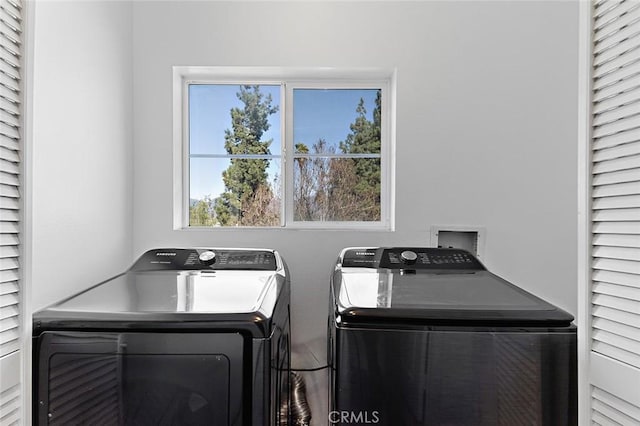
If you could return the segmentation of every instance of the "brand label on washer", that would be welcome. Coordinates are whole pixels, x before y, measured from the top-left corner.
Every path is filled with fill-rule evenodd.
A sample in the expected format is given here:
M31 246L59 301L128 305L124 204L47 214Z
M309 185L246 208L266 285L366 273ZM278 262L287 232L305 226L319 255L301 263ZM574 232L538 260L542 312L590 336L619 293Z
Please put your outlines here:
M342 261L342 267L375 267L378 259L377 254L377 249L371 248L373 249L357 249L347 250L344 255Z

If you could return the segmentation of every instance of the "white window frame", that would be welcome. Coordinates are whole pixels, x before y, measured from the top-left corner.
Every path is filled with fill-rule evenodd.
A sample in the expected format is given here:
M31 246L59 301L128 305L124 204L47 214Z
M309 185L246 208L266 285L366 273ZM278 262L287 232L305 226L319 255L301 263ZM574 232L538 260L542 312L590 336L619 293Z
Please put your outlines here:
M361 68L355 69L311 68L237 67L173 67L173 120L174 124L173 143L173 229L180 230L271 229L333 229L394 230L394 192L395 170L394 166L395 126L395 88L396 74L394 69ZM190 164L189 159L189 84L281 85L281 133L282 137L281 168L284 177L281 212L281 223L279 227L189 227ZM381 217L379 221L295 221L293 199L293 166L294 151L293 130L293 92L297 89L382 89L381 142Z

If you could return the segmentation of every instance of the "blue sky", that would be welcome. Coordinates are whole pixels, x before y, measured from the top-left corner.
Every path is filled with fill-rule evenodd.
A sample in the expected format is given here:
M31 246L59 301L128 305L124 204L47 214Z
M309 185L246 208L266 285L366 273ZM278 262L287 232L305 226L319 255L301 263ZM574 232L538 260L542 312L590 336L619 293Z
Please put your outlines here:
M310 147L320 138L337 147L350 131L349 126L357 116L356 109L360 98L364 98L367 117L371 120L377 91L372 89L295 89L294 94L294 143L303 142ZM189 110L190 154L226 154L224 147L224 131L231 128L230 109L234 107L242 108L243 104L237 97L238 85L218 85L191 85L189 92ZM230 164L228 159L212 158L190 158L190 197L200 199L207 195L214 199L224 191L222 173ZM273 100L272 105L279 106L279 111L269 117L270 128L263 136L263 140L273 139L270 149L273 155L280 155L283 139L280 133L281 110L280 105L280 85L260 85L261 93L271 94ZM273 160L269 169L269 180L280 174L281 161Z

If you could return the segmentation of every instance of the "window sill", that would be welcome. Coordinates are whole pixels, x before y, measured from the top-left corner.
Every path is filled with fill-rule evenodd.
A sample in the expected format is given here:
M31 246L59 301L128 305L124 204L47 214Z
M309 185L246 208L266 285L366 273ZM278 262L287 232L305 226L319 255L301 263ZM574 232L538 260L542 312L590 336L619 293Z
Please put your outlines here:
M256 232L269 231L267 232L278 231L338 231L343 232L347 231L368 232L393 232L394 228L390 226L381 224L365 224L361 225L315 225L311 226L307 225L274 226L256 227L252 226L202 227L185 227L173 229L177 231L194 232L236 232L241 231Z

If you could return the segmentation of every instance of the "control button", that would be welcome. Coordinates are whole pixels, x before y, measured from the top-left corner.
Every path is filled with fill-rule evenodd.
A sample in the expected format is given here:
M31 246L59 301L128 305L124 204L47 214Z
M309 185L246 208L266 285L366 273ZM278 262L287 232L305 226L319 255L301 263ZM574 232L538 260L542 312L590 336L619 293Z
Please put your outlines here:
M401 258L403 262L410 264L415 263L418 257L416 253L412 251L408 250L407 251L403 251L400 255Z
M205 265L208 266L213 265L211 264L215 263L216 258L216 254L212 251L207 250L201 253L200 252L199 258L200 262Z

